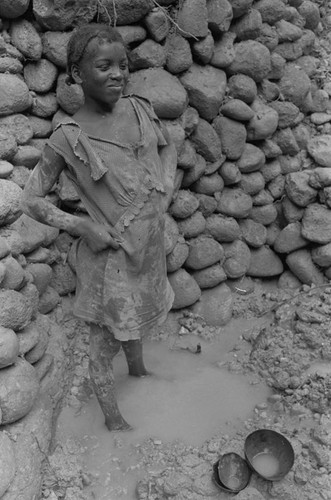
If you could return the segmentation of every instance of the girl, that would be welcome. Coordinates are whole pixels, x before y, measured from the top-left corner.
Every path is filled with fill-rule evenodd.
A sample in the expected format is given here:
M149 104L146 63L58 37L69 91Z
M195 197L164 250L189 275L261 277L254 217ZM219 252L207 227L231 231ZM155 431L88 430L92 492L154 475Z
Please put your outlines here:
M138 97L122 95L128 76L128 59L122 38L116 30L106 25L90 24L79 28L73 33L68 46L68 83L81 84L85 99L84 104L72 118L66 118L56 128L45 147L40 161L32 173L23 193L22 208L25 213L39 221L66 231L79 238L76 244L76 262L77 284L74 314L90 324L90 349L89 370L93 387L105 417L105 423L109 430L126 430L131 428L120 413L115 396L112 360L121 347L125 354L130 375L140 377L148 374L143 363L142 334L164 321L173 301L173 293L167 280L164 241L164 214L171 200L176 164L176 152L166 133L147 100ZM64 212L45 199L63 171L70 178L89 216L77 216Z

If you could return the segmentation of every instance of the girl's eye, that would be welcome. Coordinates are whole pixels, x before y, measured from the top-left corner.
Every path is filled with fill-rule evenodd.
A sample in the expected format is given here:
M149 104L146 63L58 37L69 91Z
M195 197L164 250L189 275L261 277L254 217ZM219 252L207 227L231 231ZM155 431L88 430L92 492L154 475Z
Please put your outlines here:
M123 70L127 69L127 63L122 63L120 66L121 69Z

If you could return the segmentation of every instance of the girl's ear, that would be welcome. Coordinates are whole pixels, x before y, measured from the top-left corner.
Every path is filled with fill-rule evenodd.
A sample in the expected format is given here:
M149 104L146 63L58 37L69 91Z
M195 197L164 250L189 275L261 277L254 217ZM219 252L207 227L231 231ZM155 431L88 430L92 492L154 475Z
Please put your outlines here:
M73 64L71 68L71 74L72 78L75 82L77 84L81 84L82 82L81 74L80 69L76 64Z

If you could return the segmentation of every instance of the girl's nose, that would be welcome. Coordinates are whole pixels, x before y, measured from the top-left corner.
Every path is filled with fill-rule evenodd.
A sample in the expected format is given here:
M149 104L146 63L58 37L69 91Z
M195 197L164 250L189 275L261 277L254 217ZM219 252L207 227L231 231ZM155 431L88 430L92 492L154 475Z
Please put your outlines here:
M109 74L112 79L116 79L121 80L123 77L121 70L119 66L113 66L110 70Z

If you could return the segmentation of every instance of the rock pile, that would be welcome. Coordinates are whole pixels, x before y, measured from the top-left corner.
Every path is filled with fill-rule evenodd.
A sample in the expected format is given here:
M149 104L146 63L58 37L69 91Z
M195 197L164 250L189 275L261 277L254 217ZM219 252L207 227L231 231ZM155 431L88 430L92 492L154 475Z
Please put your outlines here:
M317 40L321 19L317 3L307 0L161 0L117 0L54 1L30 0L2 0L0 7L0 395L1 424L9 424L27 415L37 397L39 382L52 362L46 352L48 340L47 314L58 304L60 297L75 290L75 277L66 260L72 239L67 235L33 221L20 212L20 195L30 171L36 164L54 125L66 116L74 114L84 100L79 85L68 86L65 78L66 48L72 29L77 25L93 21L116 24L127 45L131 75L126 91L150 98L158 116L175 142L178 154L175 196L166 217L167 264L170 282L175 292L174 309L192 306L194 313L204 315L211 324L224 325L232 315L231 285L245 276L256 278L279 277L280 287L294 287L302 283L319 284L331 277L331 84L320 78ZM84 210L75 191L64 175L48 198L68 210Z

